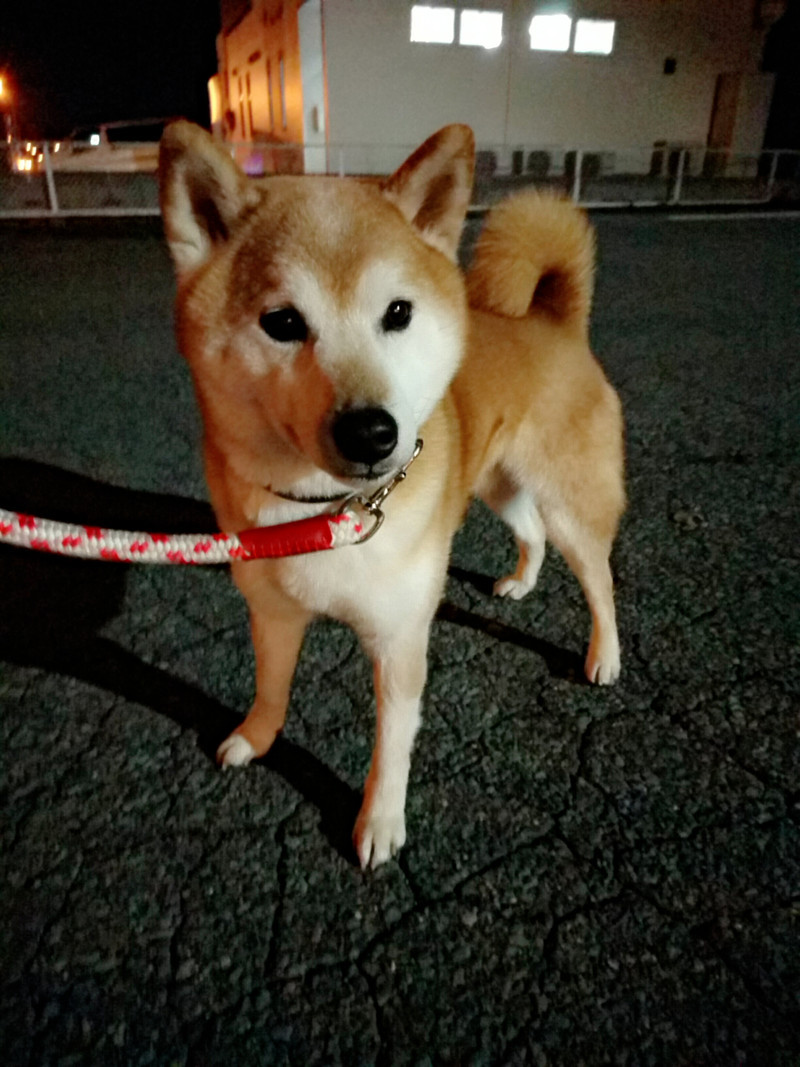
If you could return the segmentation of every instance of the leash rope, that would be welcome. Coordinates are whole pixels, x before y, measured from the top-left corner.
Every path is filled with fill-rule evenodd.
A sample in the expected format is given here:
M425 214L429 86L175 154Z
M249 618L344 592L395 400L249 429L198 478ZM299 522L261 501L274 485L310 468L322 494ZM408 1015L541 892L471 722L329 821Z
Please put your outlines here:
M327 513L292 522L245 530L238 533L163 534L109 529L93 526L71 524L0 509L0 543L56 554L87 559L135 563L207 565L299 555L363 543L373 537L385 519L380 506L406 475L409 467L423 447L419 439L411 457L384 486L368 498L358 495L349 496L335 513ZM366 525L360 512L365 512L372 522Z
M355 508L346 504L339 513L316 516L295 522L246 530L238 533L188 534L174 535L110 529L64 523L0 509L0 543L72 557L119 562L166 564L224 564L236 560L247 561L296 555L360 543L371 535Z

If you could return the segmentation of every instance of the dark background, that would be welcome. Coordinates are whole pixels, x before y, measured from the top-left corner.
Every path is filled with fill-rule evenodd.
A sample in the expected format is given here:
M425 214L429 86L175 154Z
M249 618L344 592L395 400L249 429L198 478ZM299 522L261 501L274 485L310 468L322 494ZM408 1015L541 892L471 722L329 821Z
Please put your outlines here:
M220 25L218 0L129 0L115 4L93 0L54 4L52 0L7 0L0 15L0 68L10 77L18 103L18 118L21 136L65 137L75 126L99 122L182 115L206 125L209 121L207 81L216 71L215 39Z

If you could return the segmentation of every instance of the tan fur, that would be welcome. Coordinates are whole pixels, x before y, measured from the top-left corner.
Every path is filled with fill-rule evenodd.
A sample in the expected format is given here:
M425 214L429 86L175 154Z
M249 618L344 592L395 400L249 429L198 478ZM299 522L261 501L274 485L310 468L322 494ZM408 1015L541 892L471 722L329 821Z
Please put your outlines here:
M520 561L515 573L497 582L497 593L519 598L532 588L543 556L545 531L563 553L584 588L594 624L585 668L590 679L609 684L619 673L619 654L608 556L624 504L621 405L587 346L594 241L585 217L566 202L529 193L511 199L490 212L466 282L453 262L471 184L474 144L468 127L449 126L428 141L384 184L321 178L273 178L261 183L244 180L222 149L194 127L180 123L165 134L161 172L164 223L179 275L177 318L180 345L192 369L206 430L206 467L211 496L222 528L277 522L319 511L319 506L285 503L272 492L300 486L358 487L360 474L331 449L327 427L343 410L399 404L397 453L420 433L425 446L406 479L386 502L386 525L369 544L314 556L234 565L233 573L250 609L257 668L257 695L247 719L219 749L222 766L244 763L266 751L283 725L291 678L305 628L312 615L325 613L354 626L374 664L378 717L376 746L354 838L362 864L376 866L405 842L403 811L411 749L418 724L429 628L443 589L451 541L473 495L478 494L509 523L519 543ZM266 338L258 327L260 312L290 303L311 310L309 338L288 348ZM413 332L387 336L373 294L384 286L383 302L413 293ZM422 426L406 424L420 402L431 412Z
M551 314L565 328L572 327L585 334L591 304L594 264L594 236L587 219L571 203L552 194L527 191L501 202L489 213L477 245L468 279L469 300L473 307L511 317L522 317L532 311Z

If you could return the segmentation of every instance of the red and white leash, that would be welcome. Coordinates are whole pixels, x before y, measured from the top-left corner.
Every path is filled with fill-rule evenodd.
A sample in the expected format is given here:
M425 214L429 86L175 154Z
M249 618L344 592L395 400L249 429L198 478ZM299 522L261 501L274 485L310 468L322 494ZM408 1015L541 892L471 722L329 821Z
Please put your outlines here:
M348 508L338 514L317 516L297 522L246 530L239 533L189 534L176 535L118 530L64 523L0 509L0 542L41 551L82 558L121 562L172 564L221 564L233 561L283 557L359 543L371 534L356 511Z
M293 522L245 530L237 533L189 534L175 535L106 529L98 527L64 523L0 509L0 543L73 557L120 562L209 565L297 555L363 543L376 533L385 518L380 505L406 475L408 468L423 447L420 440L411 458L390 481L369 498L358 495L348 497L335 513L324 514Z

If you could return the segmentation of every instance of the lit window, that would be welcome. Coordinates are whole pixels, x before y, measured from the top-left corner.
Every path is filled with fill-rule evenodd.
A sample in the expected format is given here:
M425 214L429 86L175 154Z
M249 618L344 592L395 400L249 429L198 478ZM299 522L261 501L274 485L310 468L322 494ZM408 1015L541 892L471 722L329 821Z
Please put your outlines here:
M461 11L459 30L459 44L481 46L488 49L497 48L502 42L502 27L503 17L502 12L473 10L469 9Z
M577 19L574 46L575 53L597 54L606 55L612 53L616 24L614 20Z
M411 10L411 31L410 40L414 42L451 44L454 40L455 34L455 10L452 8L423 5L414 5Z
M279 81L280 99L281 119L282 127L285 131L288 127L287 107L286 96L285 65L284 56L279 56Z
M534 15L529 27L531 49L549 51L565 52L569 50L572 21L569 15L563 14L553 14L551 15Z
M267 63L267 89L268 103L269 125L269 130L274 131L274 102L273 97L272 74L271 62L268 58Z

